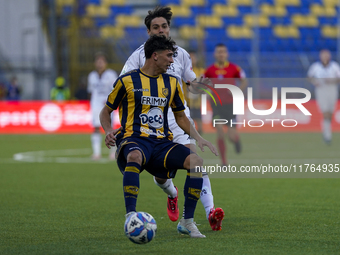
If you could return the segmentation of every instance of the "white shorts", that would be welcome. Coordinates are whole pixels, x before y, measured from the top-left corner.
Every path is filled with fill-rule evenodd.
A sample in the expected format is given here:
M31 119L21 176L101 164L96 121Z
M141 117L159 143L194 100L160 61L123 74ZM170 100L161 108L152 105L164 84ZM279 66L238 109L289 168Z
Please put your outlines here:
M99 115L105 104L107 99L107 97L101 96L95 96L91 98L90 104L92 121L92 126L95 127L101 127L100 119Z
M92 126L95 127L101 127L100 119L99 115L103 107L101 107L95 106L97 107L93 107L91 108L92 122Z
M92 118L92 126L96 128L101 127L100 119L99 115L104 106L102 107L97 107L91 108ZM113 126L115 128L119 128L120 126L119 119L119 115L118 111L113 111L111 114L111 124L113 125L113 123L118 123L117 126Z
M317 87L315 91L315 95L317 103L322 113L329 112L334 112L336 108L338 97L338 90L336 86L320 86L322 87Z
M175 123L171 123L170 130L172 131L173 135L173 142L185 145L190 144L196 145L196 141L187 134L178 126L176 122ZM191 123L193 123L192 118L187 116Z

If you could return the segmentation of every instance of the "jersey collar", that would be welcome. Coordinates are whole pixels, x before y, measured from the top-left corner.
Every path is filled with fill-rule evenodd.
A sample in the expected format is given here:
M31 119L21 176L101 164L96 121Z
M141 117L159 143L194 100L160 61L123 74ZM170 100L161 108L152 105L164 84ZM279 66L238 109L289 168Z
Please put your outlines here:
M220 67L216 61L215 64L214 64L216 68L225 68L229 66L229 62L227 61L225 61L224 64L224 66Z
M144 75L150 78L158 78L159 76L160 75L156 76L151 76L146 74L142 71L141 70L139 67L139 71Z

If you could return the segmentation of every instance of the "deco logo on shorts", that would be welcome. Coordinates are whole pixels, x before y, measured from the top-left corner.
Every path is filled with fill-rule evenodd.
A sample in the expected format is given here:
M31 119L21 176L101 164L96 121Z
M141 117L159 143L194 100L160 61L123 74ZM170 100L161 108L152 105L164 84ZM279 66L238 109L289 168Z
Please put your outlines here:
M154 107L149 110L147 114L140 114L139 116L143 125L147 124L151 127L158 129L163 127L164 119L163 112L160 108L156 107Z

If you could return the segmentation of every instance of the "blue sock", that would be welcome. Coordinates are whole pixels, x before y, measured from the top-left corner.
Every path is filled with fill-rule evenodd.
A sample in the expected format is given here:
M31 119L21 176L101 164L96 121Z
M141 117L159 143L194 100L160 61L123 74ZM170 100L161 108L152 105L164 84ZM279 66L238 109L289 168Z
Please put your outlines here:
M141 167L138 163L133 162L129 162L126 166L124 173L123 180L124 198L125 198L126 213L128 213L132 211L136 211L137 195L138 197L139 189L139 175Z
M201 176L197 178L197 173L194 173L194 171L188 171L184 188L185 203L184 204L184 219L194 218L194 213L196 206L198 200L199 200L202 187L203 180ZM192 175L196 175L195 177L191 177L190 174Z

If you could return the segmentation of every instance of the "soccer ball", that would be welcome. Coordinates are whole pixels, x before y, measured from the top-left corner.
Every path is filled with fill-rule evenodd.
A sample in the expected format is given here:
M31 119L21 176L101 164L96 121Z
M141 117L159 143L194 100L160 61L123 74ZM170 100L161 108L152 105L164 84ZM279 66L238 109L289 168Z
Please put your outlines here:
M133 242L137 244L145 244L149 242L154 238L156 233L157 227L156 223L153 217L149 214L145 212L136 212L134 213L133 213L126 219L124 227L125 233L128 238Z

